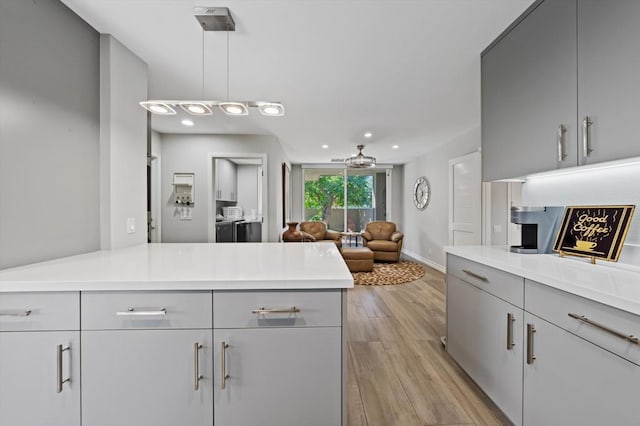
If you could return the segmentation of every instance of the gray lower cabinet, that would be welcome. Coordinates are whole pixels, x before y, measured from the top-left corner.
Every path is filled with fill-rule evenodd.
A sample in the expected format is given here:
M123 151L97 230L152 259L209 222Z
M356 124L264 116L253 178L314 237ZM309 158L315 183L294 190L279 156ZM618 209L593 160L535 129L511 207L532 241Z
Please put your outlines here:
M636 156L640 156L640 134L636 127L640 110L638 80L640 73L640 53L638 49L638 40L640 40L640 26L638 22L640 15L640 0L578 0L578 117L582 126L587 116L591 123L587 132L588 155L581 156L580 163L585 164Z
M447 275L447 351L468 374L501 409L514 424L519 425L522 420L522 396L523 310L452 275Z
M98 330L82 332L82 426L173 426L178 425L201 426L211 426L213 422L212 361L211 330Z
M483 181L511 178L548 170L577 165L577 151L576 100L577 96L576 73L576 0L547 0L540 4L502 38L482 54L482 164Z
M49 426L80 426L80 343L79 292L43 292L39 293L1 293L0 298L0 425Z
M637 402L640 391L640 367L559 327L529 313L525 313L525 322L535 330L529 340L531 344L527 348L535 358L525 362L524 375L524 425L640 425L640 407Z
M214 329L214 364L216 368L214 390L215 410L215 425L310 426L340 425L342 421L341 407L342 395L341 368L342 363L341 350L342 340L340 327L302 327L298 328L225 329Z
M80 340L78 331L13 331L0 333L0 425L49 426L80 426Z

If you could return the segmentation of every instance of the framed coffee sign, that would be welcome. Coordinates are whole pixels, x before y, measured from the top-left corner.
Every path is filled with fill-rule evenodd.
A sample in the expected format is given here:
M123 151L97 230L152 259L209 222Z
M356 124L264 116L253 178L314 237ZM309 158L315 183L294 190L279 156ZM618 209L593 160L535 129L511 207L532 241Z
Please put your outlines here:
M570 255L590 257L594 264L596 258L611 261L617 261L623 245L635 207L634 205L628 205L616 206L606 205L604 206L567 206L554 244L554 251L559 252L561 256Z

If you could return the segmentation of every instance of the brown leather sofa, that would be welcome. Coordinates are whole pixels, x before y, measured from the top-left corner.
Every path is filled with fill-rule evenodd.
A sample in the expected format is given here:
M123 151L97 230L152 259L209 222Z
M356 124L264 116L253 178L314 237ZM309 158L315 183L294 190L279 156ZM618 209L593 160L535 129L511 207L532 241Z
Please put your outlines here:
M325 242L334 242L338 248L342 248L341 235L339 232L327 229L327 225L323 222L319 221L304 221L299 224L299 228L304 237L304 241Z
M367 224L365 230L362 234L363 245L373 251L375 261L382 261L395 262L399 261L404 236L402 232L397 231L395 223L384 221L375 221Z

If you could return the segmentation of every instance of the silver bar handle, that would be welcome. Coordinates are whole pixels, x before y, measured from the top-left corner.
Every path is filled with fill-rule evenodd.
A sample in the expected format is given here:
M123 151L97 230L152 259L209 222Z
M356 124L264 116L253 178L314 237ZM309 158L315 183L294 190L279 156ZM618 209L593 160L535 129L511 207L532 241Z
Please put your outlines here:
M199 350L204 347L198 343L200 342L195 342L194 345L194 390L197 391L199 390L199 383L202 378L203 380L203 375L200 375L199 368Z
M225 389L226 381L229 377L229 376L226 371L226 349L227 349L229 345L224 341L222 341L221 344L221 389Z
M70 346L57 345L56 356L57 354L57 368L56 391L57 393L61 393L63 389L63 383L70 382L70 378L63 378L63 352L70 350Z
M25 310L10 310L0 311L0 316L23 317L27 317L31 315L32 311L28 309Z
M507 313L507 342L506 346L507 350L512 350L512 348L516 345L513 341L513 324L515 321L515 316L511 313Z
M561 162L567 158L565 142L565 135L567 131L566 126L560 123L557 134L558 156L558 161Z
M533 336L536 330L533 324L527 324L527 344L526 361L529 365L533 364L536 357L534 354L534 341Z
M280 308L282 309L274 308L269 308L261 307L257 309L254 309L250 312L253 314L264 314L287 313L299 313L300 309L294 306L290 307L292 308Z
M474 278L478 279L482 281L487 282L489 281L488 278L477 274L471 271L464 269L463 268L463 272L468 275Z
M585 116L583 120L583 127L582 125L583 135L582 141L583 143L583 157L585 158L589 156L593 151L590 144L590 128L593 123L589 116Z
M127 311L120 311L116 312L116 316L163 316L167 314L166 308L153 309L149 310L137 310L133 307L129 307Z
M629 342L640 346L640 339L632 334L626 334L613 329L597 322L593 321L586 317L587 316L572 313L568 313L568 316L577 320L593 326L604 331Z

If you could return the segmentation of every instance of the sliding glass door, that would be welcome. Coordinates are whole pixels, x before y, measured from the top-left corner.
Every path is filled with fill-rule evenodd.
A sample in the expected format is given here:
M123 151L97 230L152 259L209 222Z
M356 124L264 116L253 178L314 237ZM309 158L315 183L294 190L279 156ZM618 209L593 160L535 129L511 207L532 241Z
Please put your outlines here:
M341 231L350 231L359 232L363 230L368 222L376 220L387 220L387 214L386 202L387 196L387 171L383 169L333 169L305 168L304 173L304 220L318 220L326 222L330 229Z

